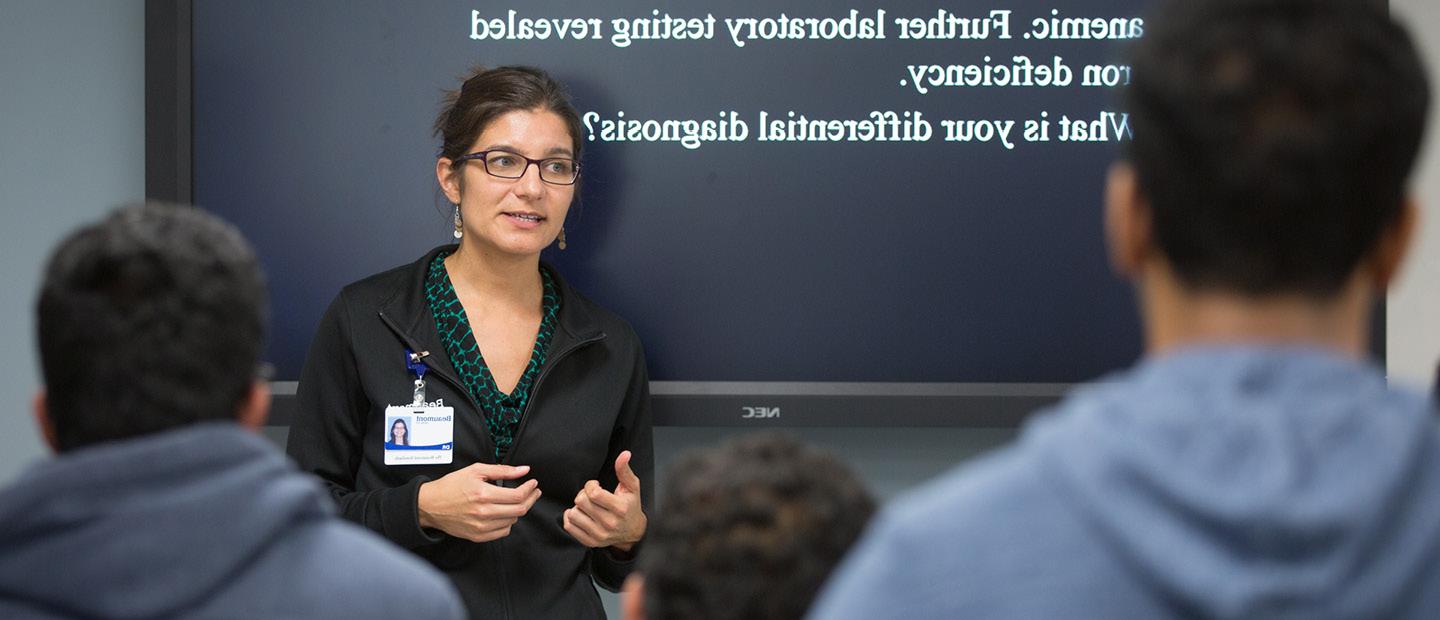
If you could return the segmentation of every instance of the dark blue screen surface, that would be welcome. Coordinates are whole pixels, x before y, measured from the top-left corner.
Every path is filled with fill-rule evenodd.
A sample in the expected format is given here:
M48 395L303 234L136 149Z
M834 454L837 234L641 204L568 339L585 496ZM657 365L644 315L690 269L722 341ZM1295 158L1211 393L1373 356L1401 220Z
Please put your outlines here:
M433 169L439 142L430 133L442 97L472 65L532 64L564 81L597 134L586 138L581 196L566 225L569 249L544 254L574 286L631 321L645 343L653 379L690 381L1069 382L1086 380L1132 362L1141 349L1131 291L1106 266L1101 215L1103 175L1121 148L1116 141L1060 141L1060 118L1095 120L1102 111L1119 111L1115 88L1080 86L1084 65L1116 63L1120 41L1027 39L1033 19L1137 16L1140 2L861 2L845 6L823 1L655 2L296 2L269 0L194 4L194 200L237 224L256 244L271 280L275 323L269 355L283 380L297 379L318 318L343 284L410 261L450 239L449 206L438 193ZM935 134L927 141L759 141L759 117L855 120L886 111L919 113ZM1070 87L941 86L916 89L911 68L932 65L1012 66L1017 54L1044 65L1058 56L1075 72ZM736 46L724 18L847 18L852 8L860 18L886 11L886 40L753 39ZM731 111L748 126L748 140L704 143L606 141L599 129L623 119L715 119ZM472 10L485 19L507 19L512 8L519 18L600 18L606 36L583 40L472 40ZM902 40L895 17L936 17L941 10L980 20L1006 9L1011 39L998 39L993 20L986 39ZM616 46L610 19L664 16L717 19L712 40L640 39ZM1007 149L997 141L945 141L941 120L1014 120ZM1048 120L1048 142L1023 140L1024 121Z

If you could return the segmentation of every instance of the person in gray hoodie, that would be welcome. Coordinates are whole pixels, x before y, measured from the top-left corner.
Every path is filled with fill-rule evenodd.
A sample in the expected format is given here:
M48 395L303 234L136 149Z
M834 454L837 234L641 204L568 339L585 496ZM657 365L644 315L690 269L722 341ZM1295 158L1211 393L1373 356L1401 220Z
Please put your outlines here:
M1388 386L1383 370L1367 359L1370 313L1400 265L1417 217L1406 184L1423 132L1429 95L1425 72L1406 32L1377 3L1348 0L1176 0L1146 22L1146 34L1131 51L1132 77L1125 99L1134 133L1125 160L1112 166L1107 186L1106 224L1111 263L1137 286L1147 350L1139 365L1082 388L1031 421L1016 444L967 465L888 507L831 580L810 615L815 618L1440 618L1440 435L1424 394Z
M37 307L39 349L45 386L32 406L43 435L59 456L31 467L0 494L0 618L461 618L464 614L456 593L441 574L380 538L341 519L317 481L295 469L278 450L256 434L267 416L270 396L258 363L267 320L265 284L251 249L234 228L195 208L153 204L125 208L63 240L48 263Z

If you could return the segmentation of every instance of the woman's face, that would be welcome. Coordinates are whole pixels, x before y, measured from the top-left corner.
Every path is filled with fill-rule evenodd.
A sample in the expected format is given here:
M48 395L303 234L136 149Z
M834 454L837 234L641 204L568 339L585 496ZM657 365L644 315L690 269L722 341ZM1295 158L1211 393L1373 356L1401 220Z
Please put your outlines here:
M487 173L483 162L475 160L464 161L458 169L452 168L450 159L441 157L437 163L437 176L448 199L460 205L464 234L462 244L482 251L516 255L535 255L553 242L560 232L573 197L575 186L553 184L541 180L539 165L526 166L523 176L517 179L501 178ZM572 139L565 122L555 113L539 109L510 111L492 120L470 148L469 153L500 150L537 160L555 157L573 158Z
M406 426L402 421L398 420L392 425L392 436L396 439L402 439L406 434Z

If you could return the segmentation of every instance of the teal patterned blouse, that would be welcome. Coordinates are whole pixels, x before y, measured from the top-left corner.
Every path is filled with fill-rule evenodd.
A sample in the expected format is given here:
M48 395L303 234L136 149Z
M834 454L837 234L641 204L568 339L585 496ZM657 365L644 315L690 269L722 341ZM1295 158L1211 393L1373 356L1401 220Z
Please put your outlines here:
M426 281L426 297L444 348L461 381L480 407L486 427L496 448L496 462L502 462L512 445L539 370L544 364L556 324L561 298L551 276L544 268L540 269L543 282L542 319L526 369L510 395L500 391L482 356L463 308L456 295L443 261L449 253L441 251L429 266Z

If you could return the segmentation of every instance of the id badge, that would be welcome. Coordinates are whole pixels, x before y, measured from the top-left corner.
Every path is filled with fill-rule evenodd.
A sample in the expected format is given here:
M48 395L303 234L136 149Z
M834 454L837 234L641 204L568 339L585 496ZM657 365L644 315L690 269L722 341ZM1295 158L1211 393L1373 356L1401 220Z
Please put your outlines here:
M453 433L454 415L452 406L403 406L391 405L386 408L386 431L384 439L384 464L389 465L419 465L450 464L453 460Z

